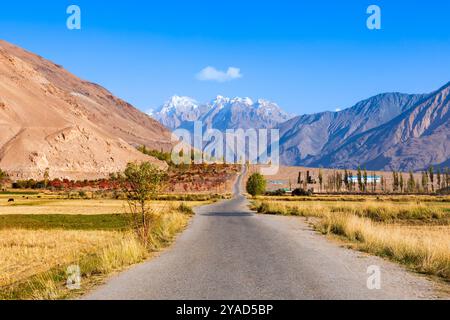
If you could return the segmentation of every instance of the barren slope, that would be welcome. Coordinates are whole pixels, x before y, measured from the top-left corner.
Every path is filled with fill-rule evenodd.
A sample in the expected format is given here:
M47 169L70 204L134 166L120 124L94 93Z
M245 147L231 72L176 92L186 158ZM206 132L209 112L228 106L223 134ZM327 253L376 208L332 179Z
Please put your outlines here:
M415 106L386 124L355 136L347 140L344 145L331 154L320 159L312 165L319 165L341 167L353 167L361 165L371 168L389 170L415 170L427 168L431 164L438 164L447 162L450 157L450 83L423 99Z
M128 162L136 160L148 160L163 166L161 161L142 155L132 145L145 144L151 148L170 149L170 133L161 125L129 104L115 97L105 89L97 85L82 80L49 61L0 40L0 168L9 172L13 178L41 178L45 169L49 168L52 177L78 179L102 177L122 169Z

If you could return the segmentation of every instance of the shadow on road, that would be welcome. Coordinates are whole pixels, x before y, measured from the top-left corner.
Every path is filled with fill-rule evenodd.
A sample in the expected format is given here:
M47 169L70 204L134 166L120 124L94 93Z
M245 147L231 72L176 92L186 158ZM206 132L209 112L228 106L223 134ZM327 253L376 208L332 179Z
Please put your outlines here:
M255 215L251 213L247 213L241 212L243 213L229 212L219 212L215 213L205 213L200 215L204 216L208 216L221 217L251 217Z

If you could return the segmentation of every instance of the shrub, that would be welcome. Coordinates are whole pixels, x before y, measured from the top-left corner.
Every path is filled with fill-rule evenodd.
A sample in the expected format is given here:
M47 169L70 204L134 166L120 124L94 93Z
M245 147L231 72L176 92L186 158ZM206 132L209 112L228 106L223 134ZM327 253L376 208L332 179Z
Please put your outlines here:
M193 209L191 207L184 203L181 203L177 209L178 209L178 211L184 214L189 215L193 215L194 213Z
M255 196L264 194L266 189L266 181L264 177L260 174L259 173L255 173L249 177L246 188L247 192L254 197Z
M286 195L286 191L283 189L279 189L275 191L266 192L266 195L269 196L282 196Z
M312 196L312 192L310 190L306 190L299 188L297 189L295 189L292 193L293 196Z
M80 191L79 193L79 197L82 198L86 198L87 196L85 191Z
M0 168L0 181L8 178L8 174L2 170Z

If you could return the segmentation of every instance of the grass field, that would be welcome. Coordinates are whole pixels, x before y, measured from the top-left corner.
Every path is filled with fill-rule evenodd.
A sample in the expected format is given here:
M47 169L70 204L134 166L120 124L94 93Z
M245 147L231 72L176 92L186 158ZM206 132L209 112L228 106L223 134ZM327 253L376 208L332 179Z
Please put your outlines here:
M142 261L170 244L177 233L185 228L191 215L189 208L212 201L210 197L204 197L204 201L155 201L152 205L157 213L151 231L149 248L144 248L130 230L129 222L123 213L126 212L126 202L121 200L97 199L90 200L80 199L64 200L52 194L24 193L2 193L0 197L0 299L53 299L70 298L81 294L112 272L119 271L128 266ZM67 267L72 264L79 265L82 273L82 289L78 291L70 291L65 286ZM12 203L7 202L11 198L16 200Z
M295 202L303 201L316 202L321 201L328 202L372 202L413 203L433 202L434 203L450 203L450 196L417 195L359 195L355 194L349 195L344 194L342 195L334 195L316 194L312 196L292 196L288 195L284 196L258 196L256 200Z
M317 200L299 201L292 197L287 201L282 198L271 199L264 197L253 201L253 207L258 213L308 217L316 229L324 234L338 236L350 243L353 248L390 259L403 264L416 271L440 277L450 282L450 203L438 197L434 202L430 197L425 201L420 201L415 197L408 200L405 196L400 199L368 199L341 201L334 201L330 198Z
M0 215L93 215L102 215L121 214L127 211L127 202L124 200L108 199L79 199L81 198L70 199L64 198L56 194L38 194L28 195L7 193L0 195ZM166 196L167 200L154 201L153 204L162 210L166 210L171 204L184 202L192 206L195 206L216 200L219 198L202 195L185 197L172 195L173 196ZM8 202L9 199L14 199L14 202ZM183 200L185 199L195 199L193 200Z

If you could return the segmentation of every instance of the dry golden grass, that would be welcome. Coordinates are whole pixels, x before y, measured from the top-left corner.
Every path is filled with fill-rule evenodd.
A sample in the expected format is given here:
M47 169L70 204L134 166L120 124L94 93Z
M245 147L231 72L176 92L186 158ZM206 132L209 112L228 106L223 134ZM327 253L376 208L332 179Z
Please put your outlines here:
M66 272L66 268L68 264L56 266L46 272L37 273L23 281L19 281L12 285L8 286L2 287L0 291L0 299L50 300L55 299L70 298L82 293L88 289L100 279L106 275L117 270L120 270L128 266L142 261L148 257L149 253L136 239L131 233L122 234L120 238L116 240L112 240L102 247L98 247L94 253L90 254L79 255L69 264L75 264L79 266L82 274L82 289L79 291L71 291L66 288L65 284L67 277Z
M404 264L419 272L439 276L450 281L450 227L429 227L425 226L419 227L413 227L392 225L376 223L369 219L365 218L361 218L351 214L329 214L324 217L317 226L320 231L329 234L337 234L357 243L357 248L364 251L377 255L389 258Z
M329 201L350 202L401 202L405 203L412 202L423 202L444 203L448 206L450 202L450 195L442 195L438 196L432 195L362 195L355 194L343 195L336 195L316 194L312 196L292 196L288 195L282 196L260 196L256 197L256 200L263 201L281 201L290 202L309 201L313 202L320 201L331 202Z
M23 230L0 230L0 286L8 285L14 282L23 280L31 276L51 269L52 268L72 263L84 255L93 253L115 242L121 241L125 236L120 232L89 231L53 230L39 231Z
M39 199L19 199L12 203L8 203L6 199L0 202L0 215L50 215L55 214L80 215L120 214L126 212L127 206L127 202L122 200L97 199L91 200L78 199L74 200L48 199ZM207 203L208 202L194 201L187 202L177 201L156 201L152 203L155 208L164 211L169 207L183 203L187 203L188 205L193 207Z
M419 203L377 202L326 202L322 201L312 202L254 201L253 206L258 212L268 214L292 215L317 218L314 226L320 231L326 234L333 234L345 237L354 243L357 249L381 256L386 257L406 265L419 272L439 276L450 281L450 241L449 206L438 203Z
M446 203L418 202L379 202L373 201L359 202L321 201L296 202L290 201L254 201L254 206L260 213L320 217L326 214L333 213L346 213L353 214L360 217L366 217L376 221L391 222L398 221L433 222L441 224L450 224L450 204Z
M55 299L71 297L73 293L68 291L64 286L65 276L65 269L68 265L75 264L80 265L83 278L83 285L88 287L92 277L103 276L115 271L144 260L153 251L157 251L169 245L177 234L185 228L190 218L188 207L181 207L177 201L164 204L164 209L159 210L152 226L150 241L150 251L143 246L130 231L114 231L34 230L24 230L8 229L0 231L0 299Z

